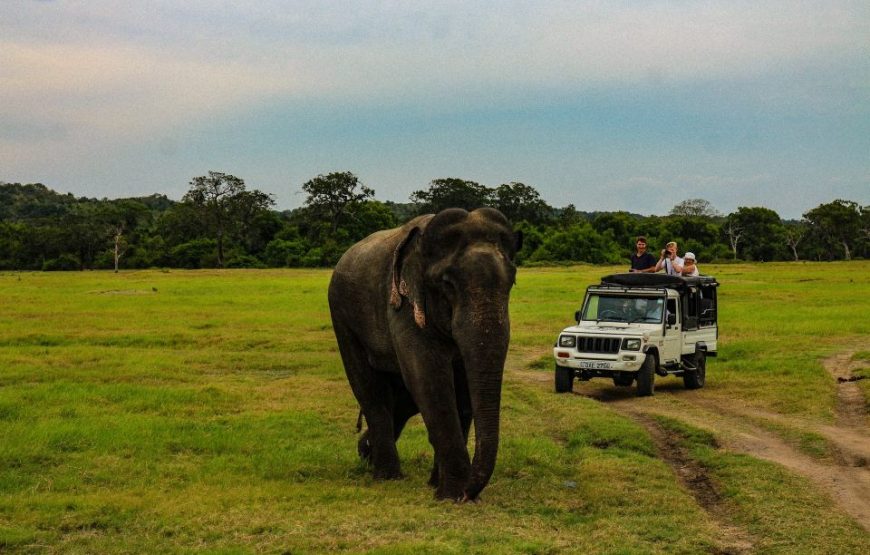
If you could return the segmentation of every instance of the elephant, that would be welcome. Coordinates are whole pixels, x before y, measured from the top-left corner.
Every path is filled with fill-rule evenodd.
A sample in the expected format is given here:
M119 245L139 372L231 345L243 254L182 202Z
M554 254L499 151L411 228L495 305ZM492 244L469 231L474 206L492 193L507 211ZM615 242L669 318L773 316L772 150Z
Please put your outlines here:
M495 466L499 441L501 386L510 336L509 297L516 278L515 256L522 243L522 233L514 232L508 219L497 209L484 207L469 212L458 207L415 218L398 228L376 232L349 248L335 267L329 286L328 299L333 326L345 372L368 428L358 441L358 454L370 463L375 479L396 479L402 477L396 443L408 419L421 413L434 453L434 466L429 482L438 498L474 502L489 481ZM472 419L476 428L473 462L467 448Z

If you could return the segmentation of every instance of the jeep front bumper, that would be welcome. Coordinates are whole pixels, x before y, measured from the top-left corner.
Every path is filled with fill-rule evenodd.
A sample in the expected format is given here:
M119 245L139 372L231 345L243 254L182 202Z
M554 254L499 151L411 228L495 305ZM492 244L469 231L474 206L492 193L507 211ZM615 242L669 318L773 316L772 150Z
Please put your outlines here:
M556 347L552 350L557 365L582 370L600 370L634 372L640 369L644 361L645 353L636 351L622 352L613 355L592 358L587 354L583 354L563 348Z

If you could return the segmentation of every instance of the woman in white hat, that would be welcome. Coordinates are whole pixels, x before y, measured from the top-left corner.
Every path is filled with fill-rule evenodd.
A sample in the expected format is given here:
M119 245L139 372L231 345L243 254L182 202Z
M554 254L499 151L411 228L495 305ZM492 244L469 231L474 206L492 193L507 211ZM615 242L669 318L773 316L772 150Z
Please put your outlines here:
M699 272L696 261L694 253L690 252L686 252L683 258L684 262L682 269L681 276L685 277L692 276L698 276Z

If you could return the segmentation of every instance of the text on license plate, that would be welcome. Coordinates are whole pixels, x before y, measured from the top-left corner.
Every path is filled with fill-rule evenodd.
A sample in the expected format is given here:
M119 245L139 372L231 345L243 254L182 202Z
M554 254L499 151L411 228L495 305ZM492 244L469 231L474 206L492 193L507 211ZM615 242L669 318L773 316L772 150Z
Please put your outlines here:
M610 369L612 365L608 362L598 361L579 361L580 368L591 369Z

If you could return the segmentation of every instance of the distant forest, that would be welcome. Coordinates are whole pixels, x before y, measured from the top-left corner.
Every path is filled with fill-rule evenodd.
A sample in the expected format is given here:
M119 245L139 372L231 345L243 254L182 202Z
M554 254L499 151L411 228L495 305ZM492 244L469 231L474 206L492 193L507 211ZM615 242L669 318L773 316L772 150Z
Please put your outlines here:
M664 216L646 216L624 212L585 212L572 205L558 208L549 206L532 186L514 182L490 187L459 178L434 179L427 189L414 192L407 203L383 202L350 171L318 175L301 186L306 198L302 208L276 212L271 194L246 188L243 179L225 173L213 172L191 179L189 191L178 202L161 195L110 200L83 198L58 193L41 184L0 183L0 270L63 270L152 268L331 267L349 246L375 231L396 226L417 215L435 212L447 207L475 208L490 205L504 212L524 234L524 243L518 258L520 265L584 262L598 264L627 263L637 235L645 235L654 254L670 240L678 241L681 253L694 251L702 270L705 262L811 260L823 261L865 258L870 254L870 207L840 198L808 210L801 220L784 220L774 211L764 207L741 207L729 214L721 214L705 199L686 199Z

